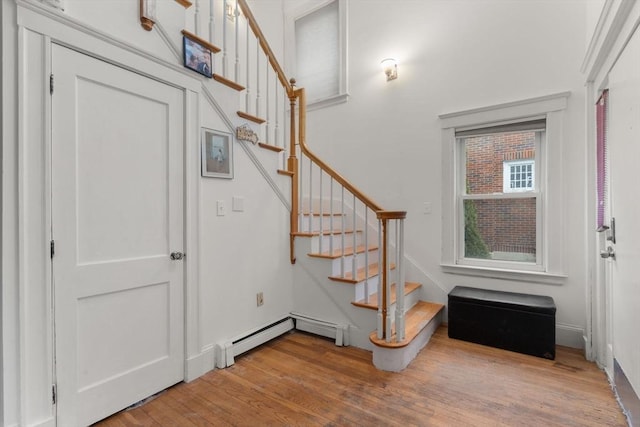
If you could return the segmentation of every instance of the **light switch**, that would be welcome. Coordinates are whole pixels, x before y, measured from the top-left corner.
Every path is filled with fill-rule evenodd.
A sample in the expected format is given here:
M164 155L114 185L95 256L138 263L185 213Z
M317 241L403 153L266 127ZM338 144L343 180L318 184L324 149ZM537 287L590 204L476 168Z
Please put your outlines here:
M232 198L232 210L236 212L243 212L244 210L244 197L239 197L237 196Z
M217 216L225 216L226 212L226 209L225 204L223 200L218 200L217 203Z
M431 202L424 202L423 205L423 214L427 215L432 213L432 207Z

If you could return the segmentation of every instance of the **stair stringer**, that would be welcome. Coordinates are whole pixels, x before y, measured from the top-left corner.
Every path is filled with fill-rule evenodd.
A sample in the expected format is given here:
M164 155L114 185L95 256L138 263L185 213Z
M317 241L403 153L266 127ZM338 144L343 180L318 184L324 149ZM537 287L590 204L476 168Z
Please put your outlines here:
M237 140L235 137L235 131L238 126L245 124L243 120L234 114L226 114L230 111L235 111L240 101L235 90L228 88L212 80L202 82L202 94L204 98L211 107L219 116L225 124L228 131L234 135L235 146L240 146L273 190L276 195L287 209L291 210L290 196L291 178L277 174L277 163L265 161L265 157L272 156L270 159L277 157L274 153L260 153L267 150L257 148L247 141ZM210 89L211 84L221 86L223 90L216 91L216 97ZM236 95L235 102L233 96ZM260 155L255 154L259 151Z
M350 345L372 351L374 347L369 338L370 333L377 329L377 311L352 305L355 300L356 292L356 285L338 282L330 279L332 260L307 256L312 250L311 237L296 237L296 266L294 270L294 280L293 311L323 321L340 325L347 325L348 337L347 341ZM418 300L419 294L416 293L407 298L407 311ZM391 304L390 310L391 319L395 319L395 304Z
M246 120L238 116L237 112L242 103L243 93L211 79L197 76L201 81L201 94L226 125L228 131L234 135L234 140L238 142L251 160L285 206L290 210L290 195L291 179L277 174L277 170L284 168L284 156L280 153L276 154L260 148L245 141L238 141L235 136L237 127L247 126L256 133L260 134L260 125ZM181 47L177 45L161 23L157 21L156 28L159 36L175 59L176 63L171 63L173 67L182 65ZM192 76L196 73L187 72Z

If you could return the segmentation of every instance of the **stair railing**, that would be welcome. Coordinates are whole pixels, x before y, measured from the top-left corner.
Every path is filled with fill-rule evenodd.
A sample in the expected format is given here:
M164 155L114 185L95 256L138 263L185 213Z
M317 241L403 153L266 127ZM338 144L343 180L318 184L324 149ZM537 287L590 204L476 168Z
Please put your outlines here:
M377 294L377 338L390 342L404 340L404 220L407 212L385 210L311 151L306 144L306 98L304 88L295 88L295 81L287 78L245 0L208 0L209 40L213 45L221 36L222 54L214 65L214 78L223 83L233 81L239 90L244 90L244 117L254 116L266 125L259 131L259 138L289 154L285 164L283 156L281 173L291 176L290 249L290 262L295 263L295 237L302 235L317 236L317 252L332 258L340 258L339 267L333 274L337 279L361 283L358 299L369 304ZM196 23L202 19L198 15L203 8L198 5L201 0L196 0ZM289 132L280 132L281 125L289 120ZM391 308L395 297L395 310ZM230 72L230 60L234 65Z

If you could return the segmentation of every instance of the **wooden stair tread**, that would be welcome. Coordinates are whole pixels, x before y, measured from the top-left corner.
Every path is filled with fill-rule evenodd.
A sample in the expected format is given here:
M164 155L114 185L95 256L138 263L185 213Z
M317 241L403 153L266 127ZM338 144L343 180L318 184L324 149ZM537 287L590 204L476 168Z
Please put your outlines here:
M346 214L343 214L339 212L323 212L321 213L317 211L309 212L311 211L303 211L300 213L304 216L321 216L319 215L326 216L346 216Z
M301 231L293 233L294 236L307 237L313 237L320 236L321 232L319 231ZM343 233L347 234L351 234L354 232L352 229L348 229L344 230L337 229L332 231L330 230L323 230L322 233L324 235L338 235ZM363 231L361 230L356 230L357 234Z
M374 277L379 274L378 262L369 265L368 268L362 267L357 270L355 280L352 276L354 274L350 271L345 273L345 277L333 276L329 276L330 280L342 282L347 283L356 284L365 280L369 278ZM391 263L391 270L395 269L395 263Z
M406 313L405 320L405 339L400 342L394 342L395 336L395 331L393 331L391 342L387 342L383 339L377 339L377 331L370 333L370 341L377 346L387 348L399 348L407 346L429 323L433 319L443 310L444 305L436 303L432 303L424 301L420 301Z
M286 170L278 169L277 172L278 174L288 176L293 177L294 173L290 171Z
M284 151L284 149L285 148L276 146L261 142L259 142L258 145L260 147L271 151L278 152L278 153Z
M186 30L182 30L181 33L186 37L206 47L213 53L218 53L222 50L220 48L206 40L198 36L197 35ZM182 1L177 1L180 3L184 5ZM190 1L185 3L189 3L190 7ZM189 6L184 6L187 7Z
M373 310L377 310L378 306L378 294L377 292L369 296L369 302L359 301L352 302L352 305L364 308ZM405 296L418 289L422 286L420 283L414 282L405 282L404 292ZM390 306L396 302L396 285L395 283L391 285L391 300L389 304Z
M188 0L176 0L176 2L183 6L186 9L192 6L192 2Z
M242 111L237 111L237 115L247 120L249 120L258 124L263 124L266 120L256 116L247 113Z
M216 73L212 73L212 78L216 81L225 85L237 91L241 91L245 90L245 87Z
M331 253L327 251L320 253L309 253L308 256L313 257L319 258L334 259L340 258L343 254L343 248L338 248ZM360 245L355 248L355 252L353 247L348 247L344 248L344 255L349 256L354 254L364 253L366 250L371 251L379 249L376 245L370 245L367 249L364 245Z

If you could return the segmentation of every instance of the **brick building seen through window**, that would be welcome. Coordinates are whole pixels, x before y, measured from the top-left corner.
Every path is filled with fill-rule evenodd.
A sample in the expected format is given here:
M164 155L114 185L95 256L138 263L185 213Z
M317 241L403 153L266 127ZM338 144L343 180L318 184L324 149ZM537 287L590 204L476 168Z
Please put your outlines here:
M464 200L466 245L465 256L472 258L487 258L513 261L536 262L536 214L537 196L528 197L511 198L476 198ZM519 192L532 192L536 190L535 176L536 172L536 131L499 133L464 138L466 158L466 194L471 195L492 195ZM482 241L470 242L469 227L475 227L476 241L478 236ZM483 246L474 250L469 247L473 244Z

